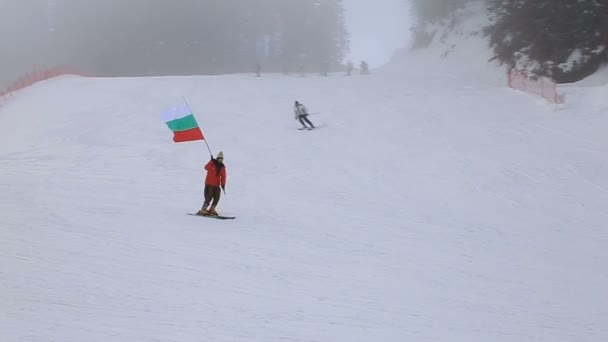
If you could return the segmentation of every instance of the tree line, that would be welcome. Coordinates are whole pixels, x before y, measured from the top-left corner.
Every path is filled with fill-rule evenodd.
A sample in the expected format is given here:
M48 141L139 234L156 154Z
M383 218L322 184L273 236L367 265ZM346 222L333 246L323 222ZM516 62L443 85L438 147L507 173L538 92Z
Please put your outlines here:
M13 14L5 25L14 31L11 37L1 37L5 46L14 46L15 56L31 53L29 63L41 65L52 60L62 64L72 64L100 75L122 76L178 74L204 74L252 71L257 63L263 64L265 70L296 70L301 66L317 71L322 63L334 66L341 63L348 49L349 38L345 26L342 0L185 0L176 1L156 0L111 0L97 1L75 0L31 0L15 3L4 10Z

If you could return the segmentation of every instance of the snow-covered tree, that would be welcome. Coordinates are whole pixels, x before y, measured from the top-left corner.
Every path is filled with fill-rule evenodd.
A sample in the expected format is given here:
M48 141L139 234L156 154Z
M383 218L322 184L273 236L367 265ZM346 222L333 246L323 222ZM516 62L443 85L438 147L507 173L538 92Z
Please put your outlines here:
M488 7L493 15L493 24L487 28L490 44L498 60L514 68L526 70L537 75L550 77L559 82L571 82L579 80L595 72L606 59L606 48L608 44L608 1L604 0L488 0Z

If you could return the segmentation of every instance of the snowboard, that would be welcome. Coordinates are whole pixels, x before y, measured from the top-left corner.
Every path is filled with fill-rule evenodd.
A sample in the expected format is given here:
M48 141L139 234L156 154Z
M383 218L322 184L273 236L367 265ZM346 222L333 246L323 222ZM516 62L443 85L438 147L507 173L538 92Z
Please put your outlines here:
M237 217L233 216L214 215L200 215L193 213L188 213L188 215L194 216L211 218L216 219L223 220L234 219Z

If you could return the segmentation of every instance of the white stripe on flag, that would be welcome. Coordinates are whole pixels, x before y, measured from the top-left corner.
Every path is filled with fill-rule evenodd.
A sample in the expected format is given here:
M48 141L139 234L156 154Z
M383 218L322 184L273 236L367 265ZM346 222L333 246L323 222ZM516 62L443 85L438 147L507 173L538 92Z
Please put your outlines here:
M161 113L161 118L166 122L172 121L189 115L192 114L187 105L182 105L180 106L171 108Z

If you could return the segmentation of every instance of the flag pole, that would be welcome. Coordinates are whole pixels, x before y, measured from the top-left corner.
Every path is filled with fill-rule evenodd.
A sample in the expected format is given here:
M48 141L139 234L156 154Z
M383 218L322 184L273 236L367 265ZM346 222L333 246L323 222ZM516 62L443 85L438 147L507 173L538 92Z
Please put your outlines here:
M213 154L210 148L206 138L203 139L203 140L205 143L210 154L211 158L213 158ZM184 102L188 108L191 113L194 114L194 113L190 107L184 96L183 98Z

